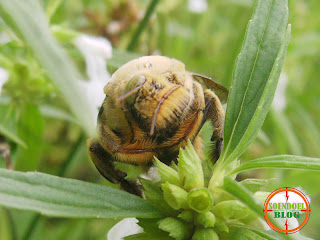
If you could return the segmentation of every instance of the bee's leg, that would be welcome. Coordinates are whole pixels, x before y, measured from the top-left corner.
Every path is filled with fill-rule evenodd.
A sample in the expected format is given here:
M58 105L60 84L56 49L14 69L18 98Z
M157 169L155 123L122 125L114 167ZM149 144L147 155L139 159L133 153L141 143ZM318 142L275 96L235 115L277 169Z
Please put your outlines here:
M225 113L221 103L219 99L215 93L208 89L204 91L205 102L206 104L205 116L203 116L207 119L210 119L214 127L215 128L212 136L211 141L215 142L215 148L213 151L213 160L214 162L218 160L220 156L221 152L223 148L223 139L224 127Z
M140 186L136 183L132 181L127 180L124 178L128 175L126 173L119 170L115 168L114 161L111 154L104 150L102 146L96 141L89 139L87 143L87 144L89 148L89 153L92 160L99 172L108 180L113 183L121 185L120 186L120 188L128 192L136 195L142 197L142 190Z

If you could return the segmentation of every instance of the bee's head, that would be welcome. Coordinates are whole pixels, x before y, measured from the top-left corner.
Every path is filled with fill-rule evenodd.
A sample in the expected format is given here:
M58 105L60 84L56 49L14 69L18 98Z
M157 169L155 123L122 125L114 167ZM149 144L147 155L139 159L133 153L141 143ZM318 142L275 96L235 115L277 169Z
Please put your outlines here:
M183 64L176 60L158 56L149 56L140 58L132 61L122 67L120 73L115 73L113 77L121 78L124 83L120 90L121 94L116 98L116 102L122 102L131 112L139 126L149 133L150 136L157 135L157 132L163 132L168 128L180 121L185 117L189 104L193 98L192 81L190 77L186 72ZM125 73L127 79L123 79Z

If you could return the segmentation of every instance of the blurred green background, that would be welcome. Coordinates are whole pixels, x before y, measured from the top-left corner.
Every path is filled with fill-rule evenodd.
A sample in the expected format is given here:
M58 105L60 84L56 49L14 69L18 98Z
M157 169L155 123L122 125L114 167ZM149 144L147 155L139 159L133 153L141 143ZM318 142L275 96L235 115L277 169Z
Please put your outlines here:
M246 25L251 16L254 0L199 1L208 3L206 8L198 13L188 7L191 1L181 0L165 0L159 1L149 21L129 53L127 49L150 2L146 0L104 0L99 1L79 0L49 0L40 2L47 13L51 29L86 78L84 59L77 48L72 44L72 35L77 32L106 37L113 45L113 56L108 62L108 69L111 74L120 64L137 55L159 54L175 58L185 63L188 70L209 76L229 88L231 83L234 63L241 46L245 32ZM86 148L86 135L77 124L69 111L63 98L24 41L12 32L8 26L0 18L0 67L8 71L9 79L4 85L0 97L0 149L10 149L10 158L14 165L14 170L29 171L39 171L56 175L109 185L98 173L88 156ZM259 157L280 154L291 154L315 157L320 157L320 85L318 77L320 73L320 2L316 0L289 0L290 21L292 28L292 37L275 104L270 112L258 137L241 159L245 161ZM12 239L12 230L19 239L106 239L106 233L117 220L98 220L46 218L33 213L0 208L0 240ZM251 177L274 179L265 191L272 191L280 187L300 187L311 199L311 216L309 222L301 232L305 235L319 240L320 200L319 173L288 170L261 170L248 172L239 175L239 179ZM5 159L0 155L0 167L6 167ZM26 143L27 149L20 143L19 139Z

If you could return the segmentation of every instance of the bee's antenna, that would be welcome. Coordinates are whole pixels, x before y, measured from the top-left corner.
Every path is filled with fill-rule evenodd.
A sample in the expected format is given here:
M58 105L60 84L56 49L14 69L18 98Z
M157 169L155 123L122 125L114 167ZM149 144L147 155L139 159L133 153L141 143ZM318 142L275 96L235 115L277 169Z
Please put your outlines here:
M181 86L176 86L172 88L160 99L160 100L155 110L154 109L154 114L152 119L150 132L149 134L151 137L154 133L155 126L157 117L158 114L162 103L168 98L168 96L178 88Z
M136 87L125 94L117 98L116 99L115 101L117 102L121 101L134 94L142 87L144 86L142 85L140 85Z

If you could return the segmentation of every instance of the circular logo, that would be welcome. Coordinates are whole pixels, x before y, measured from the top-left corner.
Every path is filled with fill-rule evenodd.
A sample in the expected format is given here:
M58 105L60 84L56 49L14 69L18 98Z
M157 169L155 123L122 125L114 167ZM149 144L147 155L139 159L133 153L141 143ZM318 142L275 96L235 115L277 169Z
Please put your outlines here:
M263 210L265 219L270 228L280 233L285 234L290 234L295 233L301 230L307 223L310 217L311 210L308 198L299 190L294 188L288 187L284 187L276 190L271 193L267 198L265 202Z

